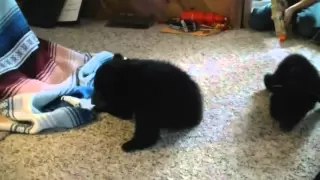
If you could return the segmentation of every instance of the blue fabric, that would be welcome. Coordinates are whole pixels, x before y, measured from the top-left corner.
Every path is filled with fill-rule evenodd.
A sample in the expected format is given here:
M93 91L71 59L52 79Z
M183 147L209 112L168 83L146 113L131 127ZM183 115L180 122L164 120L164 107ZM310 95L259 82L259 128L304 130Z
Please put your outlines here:
M267 4L258 8L254 8L252 12L249 20L249 24L250 28L251 28L258 31L270 31L274 29L274 24L272 19L271 18L272 14L271 9L271 3Z
M90 59L91 60L81 67L77 74L79 85L87 86L88 85L92 86L93 84L93 80L95 76L95 74L98 68L105 62L112 59L113 58L113 54L111 52L103 51L101 52L96 54Z
M15 0L1 0L0 3L0 75L1 75L11 70L19 68L32 52L38 48L39 41L34 33L30 29L27 22L24 17L17 4Z
M298 33L302 36L308 38L312 38L315 42L320 43L320 2L318 2L307 8L303 9L297 13L297 16L295 24L297 24L297 26L296 28Z
M93 88L89 86L77 86L74 88L68 90L71 90L67 93L63 94L64 95L68 95L76 98L83 99L81 98L90 99L93 92ZM50 112L61 107L73 107L73 105L63 100L61 100L61 95L59 95L56 99L50 102L41 108L40 112Z

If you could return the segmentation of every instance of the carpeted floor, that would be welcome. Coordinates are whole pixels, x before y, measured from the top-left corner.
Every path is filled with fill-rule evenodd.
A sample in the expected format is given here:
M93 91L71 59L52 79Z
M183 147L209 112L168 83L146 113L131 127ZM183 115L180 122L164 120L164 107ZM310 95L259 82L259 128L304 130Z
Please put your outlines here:
M112 29L103 27L103 23L91 22L86 22L82 28L58 28L51 30L35 29L38 35L75 49L94 52L104 50L123 53L127 56L161 59L165 59L177 64L189 72L199 83L205 96L206 108L204 121L199 127L190 132L184 132L177 134L162 133L162 140L155 148L131 154L124 154L119 147L132 136L133 124L126 121L120 121L108 115L101 116L101 120L90 125L75 130L50 133L44 133L37 135L10 135L4 140L0 142L0 179L8 180L15 179L62 179L75 180L84 179L131 180L172 179L203 180L244 179L261 180L274 179L279 180L286 179L306 180L311 179L320 169L320 127L319 123L314 126L310 123L302 126L294 132L286 134L281 133L268 115L268 96L262 83L263 74L272 71L280 60L291 51L303 53L314 61L320 61L319 47L313 46L298 40L290 40L284 44L284 49L279 47L276 40L271 33L260 33L243 30L230 31L217 35L203 38L159 33L159 26L146 30ZM318 116L314 114L307 119L311 121Z

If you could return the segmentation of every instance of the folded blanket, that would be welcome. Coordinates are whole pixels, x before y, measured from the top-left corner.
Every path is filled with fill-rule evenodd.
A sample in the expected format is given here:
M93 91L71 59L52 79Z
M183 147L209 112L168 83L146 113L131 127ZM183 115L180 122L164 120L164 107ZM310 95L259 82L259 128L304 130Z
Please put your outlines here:
M7 73L7 72L18 68L22 65L32 52L38 48L39 42L35 35L30 29L26 21L15 0L1 0L0 3L0 75Z
M94 115L91 111L92 106L86 99L90 98L92 93L92 87L88 86L76 86L78 87L57 90L53 91L45 91L37 93L23 93L7 99L0 103L0 125L0 130L29 134L34 134L46 129L57 128L71 128L90 122L94 119Z

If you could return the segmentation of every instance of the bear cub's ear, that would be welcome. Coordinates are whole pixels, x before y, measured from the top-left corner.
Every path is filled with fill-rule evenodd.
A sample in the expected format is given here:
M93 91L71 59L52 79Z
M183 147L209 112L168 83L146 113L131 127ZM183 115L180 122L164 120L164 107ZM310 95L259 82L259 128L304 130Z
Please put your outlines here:
M117 53L115 53L112 60L115 61L123 61L124 59L125 58L121 55L123 54Z

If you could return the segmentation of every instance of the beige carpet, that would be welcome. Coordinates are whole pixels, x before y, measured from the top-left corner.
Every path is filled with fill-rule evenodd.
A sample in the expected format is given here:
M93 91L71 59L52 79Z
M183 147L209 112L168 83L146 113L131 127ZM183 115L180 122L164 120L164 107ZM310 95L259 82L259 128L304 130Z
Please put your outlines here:
M130 154L123 153L120 148L122 144L131 137L134 125L126 121L120 121L107 115L103 115L100 121L84 127L67 131L53 133L44 133L37 135L10 135L4 140L0 142L0 179L8 180L15 179L55 179L78 180L82 179L133 180L171 179L204 180L242 179L263 180L271 179L278 180L286 179L306 180L311 179L320 169L320 146L319 142L320 132L319 122L313 129L311 125L303 125L294 132L286 134L281 133L268 115L268 98L262 83L263 74L273 70L279 61L291 51L301 52L315 61L320 61L320 57L316 47L297 40L289 40L282 49L277 45L277 41L270 33L258 33L245 30L230 31L215 36L200 38L180 35L162 34L158 32L159 26L146 30L113 29L105 28L102 23L87 22L82 28L58 28L51 30L35 29L39 36L49 39L75 49L92 52L106 50L123 53L127 56L170 60L188 71L199 82L205 95L206 108L204 121L199 127L190 132L175 134L163 133L161 142L155 147L151 149ZM316 114L307 119L317 118Z

